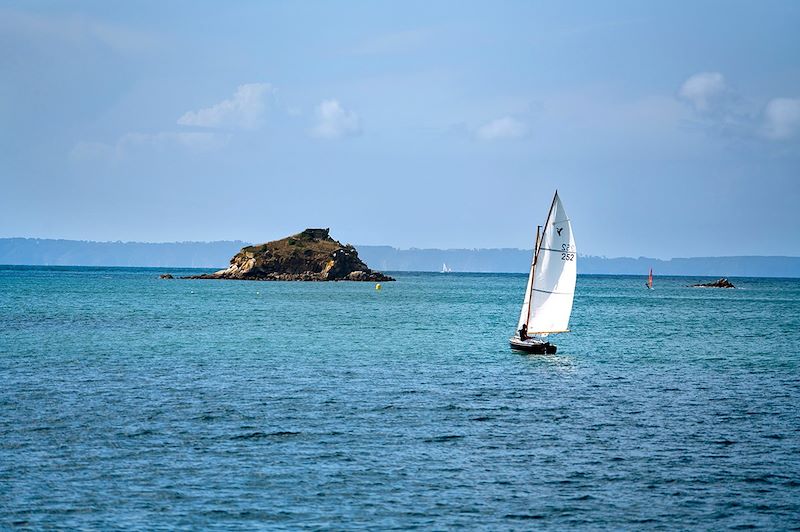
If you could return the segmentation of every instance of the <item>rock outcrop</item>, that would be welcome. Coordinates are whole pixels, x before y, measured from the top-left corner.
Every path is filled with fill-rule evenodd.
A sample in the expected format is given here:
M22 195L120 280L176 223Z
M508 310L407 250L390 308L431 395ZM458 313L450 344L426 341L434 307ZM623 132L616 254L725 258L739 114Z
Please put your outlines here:
M716 281L711 282L707 283L702 283L691 285L694 287L704 287L727 288L736 288L727 278L721 278Z
M255 246L244 247L231 259L229 268L213 273L184 277L190 279L284 280L319 281L393 281L394 279L383 274L372 270L359 258L356 249L350 245L344 245L330 237L329 229L308 229L298 234L279 240Z
M161 279L167 280L174 279L174 276L168 273L164 273L166 274L162 274L158 277Z

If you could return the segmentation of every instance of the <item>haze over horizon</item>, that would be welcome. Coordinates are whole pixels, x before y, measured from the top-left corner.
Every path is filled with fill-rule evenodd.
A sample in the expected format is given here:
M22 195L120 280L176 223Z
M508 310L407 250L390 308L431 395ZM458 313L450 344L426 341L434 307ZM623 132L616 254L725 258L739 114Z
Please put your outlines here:
M248 246L266 243L266 241L221 240L211 241L192 240L178 241L127 241L123 240L103 241L68 239L41 239L37 237L0 237L0 246L21 239L52 243L57 242L62 242L67 245L80 244L103 245L114 245L118 244L127 245L155 246L193 244L202 245L232 244L239 246ZM532 247L481 248L477 247L447 248L434 248L430 247L424 248L419 246L401 247L388 244L363 244L355 242L342 241L343 244L352 244L356 249L367 248L377 249L386 248L402 252L409 251L432 251L451 252L509 251L532 252ZM603 259L653 259L662 260L704 258L730 258L741 257L764 258L800 258L800 255L717 255L660 257L640 256L620 256L598 255L579 253L579 256ZM232 249L231 253L237 252L239 248Z
M331 227L332 237L345 242L406 248L532 248L536 224L541 224L556 188L574 224L579 253L587 255L655 258L760 255L800 256L800 33L800 4L792 2L671 4L518 2L477 4L406 2L402 4L211 2L66 3L10 1L0 8L3 78L0 84L0 236L146 242L238 240L262 243L314 226Z

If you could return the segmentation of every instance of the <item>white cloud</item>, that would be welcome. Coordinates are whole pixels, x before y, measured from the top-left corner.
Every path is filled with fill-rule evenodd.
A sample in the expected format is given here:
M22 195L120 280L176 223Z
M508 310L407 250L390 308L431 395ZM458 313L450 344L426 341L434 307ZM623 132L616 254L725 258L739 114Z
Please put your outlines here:
M361 130L359 117L354 112L346 110L336 99L324 100L316 109L317 123L311 130L311 134L316 137L331 139L339 138L348 135L358 134Z
M772 139L780 140L789 138L795 135L800 129L800 99L784 98L775 98L769 101L764 111L764 121L760 132L765 136Z
M216 128L254 129L260 125L262 116L266 107L264 99L266 94L273 92L270 84L264 83L241 84L231 99L225 100L207 108L187 112L179 118L177 123L181 125Z
M479 127L476 132L478 137L483 140L510 139L524 137L528 131L527 126L522 122L509 116L505 116L491 121Z
M682 85L679 90L678 96L692 104L697 111L707 111L715 98L725 93L727 87L723 75L717 72L702 72L689 77Z
M780 140L791 138L800 132L800 98L790 98L780 97L769 100L764 108L760 109L756 104L727 86L724 76L717 72L702 72L689 77L679 89L678 97L691 105L694 124L701 126L717 135L743 139L760 136L767 139Z

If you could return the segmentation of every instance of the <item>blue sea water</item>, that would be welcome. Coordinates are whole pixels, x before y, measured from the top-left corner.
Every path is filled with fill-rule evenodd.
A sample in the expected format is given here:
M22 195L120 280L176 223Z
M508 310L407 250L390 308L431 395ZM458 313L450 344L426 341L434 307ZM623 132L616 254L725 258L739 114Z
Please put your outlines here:
M154 269L50 268L0 267L0 528L167 529L531 529L651 529L792 528L800 524L800 280L735 278L736 290L687 288L692 278L657 278L654 292L644 289L645 277L579 276L571 333L552 338L559 348L557 356L519 354L508 350L527 278L521 275L399 273L378 292L371 283L311 283L161 280Z

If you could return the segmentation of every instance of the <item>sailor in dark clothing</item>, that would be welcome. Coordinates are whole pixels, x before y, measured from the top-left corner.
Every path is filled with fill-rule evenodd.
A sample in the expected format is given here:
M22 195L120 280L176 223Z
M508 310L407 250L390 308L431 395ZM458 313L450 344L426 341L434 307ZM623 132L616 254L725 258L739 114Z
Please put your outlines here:
M519 330L519 336L520 340L525 340L529 338L527 334L527 324L523 324L521 328Z

